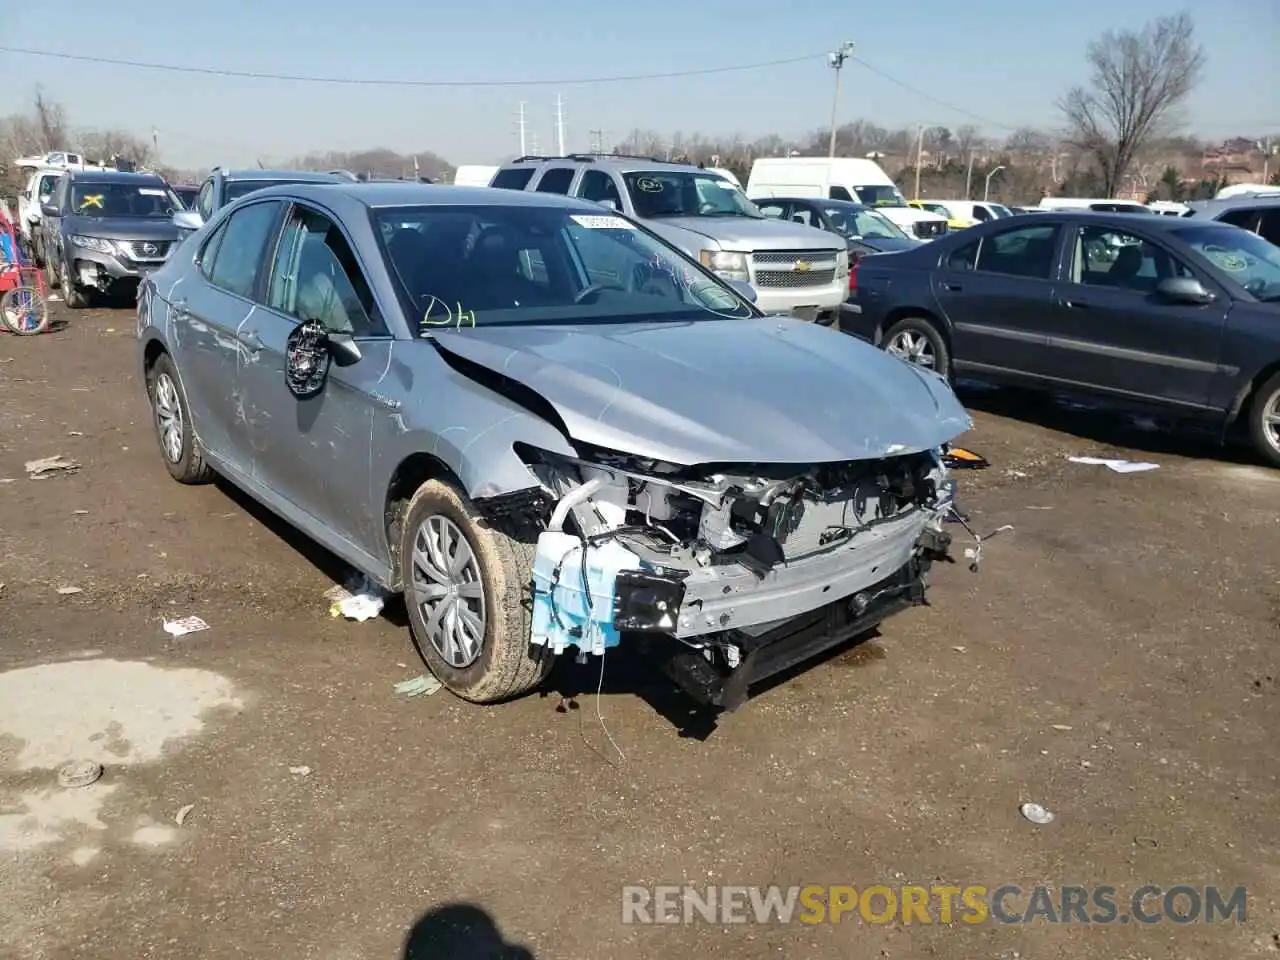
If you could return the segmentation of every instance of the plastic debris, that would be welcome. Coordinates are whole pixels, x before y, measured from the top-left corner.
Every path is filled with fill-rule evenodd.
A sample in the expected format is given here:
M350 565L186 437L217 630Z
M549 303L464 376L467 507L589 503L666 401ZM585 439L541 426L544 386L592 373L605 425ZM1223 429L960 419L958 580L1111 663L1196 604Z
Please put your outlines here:
M101 764L90 760L69 761L57 770L58 783L61 787L69 789L85 787L99 780L104 775L104 769Z
M1059 731L1069 731L1073 730L1073 726L1062 724L1051 724L1052 729Z
M1024 818L1036 825L1046 825L1050 823L1055 819L1055 815L1049 810L1037 803L1023 803L1019 809Z
M442 683L430 674L424 673L418 677L395 684L394 689L396 694L409 698L433 694L443 687Z
M1123 474L1147 471L1157 469L1159 464L1148 462L1131 461L1122 459L1115 459L1091 457L1080 457L1072 456L1067 458L1070 462L1088 465L1100 465L1108 467L1112 471Z
M330 601L329 613L332 618L342 617L358 622L364 622L378 616L382 611L385 601L383 591L366 578L357 577L344 586L336 585L325 592L324 597Z
M57 589L57 593L60 595L66 596L78 594L83 592L82 588L75 586L65 586Z
M194 809L195 804L186 804L178 810L174 818L175 822L178 826L182 826L187 818Z
M177 620L165 621L163 625L164 631L175 637L179 637L209 629L209 625L197 616L189 616Z
M300 766L291 766L288 771L292 774L304 777L309 776L312 772L309 766L302 765Z
M943 462L950 469L984 469L990 466L989 461L981 455L967 449L959 447L949 447L943 455Z
M25 470L30 479L41 480L60 474L70 473L79 470L80 464L76 461L68 459L59 454L54 456L30 461L25 463Z

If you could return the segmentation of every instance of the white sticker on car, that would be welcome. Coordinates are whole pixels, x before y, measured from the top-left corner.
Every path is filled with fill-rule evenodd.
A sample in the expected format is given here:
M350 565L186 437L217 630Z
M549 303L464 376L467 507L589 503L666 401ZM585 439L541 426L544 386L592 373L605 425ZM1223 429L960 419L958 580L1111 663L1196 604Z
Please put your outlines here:
M572 215L572 220L581 226L588 229L611 229L636 230L635 226L626 220L617 216L601 215Z
M158 196L162 197L167 196L167 192L165 190L156 188L139 188L139 194L147 196Z

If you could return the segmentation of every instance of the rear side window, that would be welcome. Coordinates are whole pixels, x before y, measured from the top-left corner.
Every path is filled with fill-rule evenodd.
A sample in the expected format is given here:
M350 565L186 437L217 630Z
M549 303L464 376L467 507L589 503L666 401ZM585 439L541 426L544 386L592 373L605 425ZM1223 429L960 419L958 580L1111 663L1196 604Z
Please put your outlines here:
M254 203L235 212L220 231L222 235L215 250L206 249L205 271L212 284L231 293L247 298L252 298L259 274L262 270L267 242L272 235L281 204L278 200L260 203ZM208 261L208 253L213 253L212 262Z
M1255 230L1258 211L1253 209L1244 208L1229 211L1219 218L1223 222L1251 231Z
M575 169L558 167L546 171L535 188L536 192L541 192L561 194L567 194L576 173Z
M1057 225L1036 225L1016 228L989 235L981 240L976 267L976 271L995 273L1026 278L1047 280L1052 278L1057 245L1058 229Z
M511 168L500 170L493 178L490 183L490 187L517 190L523 190L532 178L534 173L534 168L525 167L523 168Z
M850 193L845 187L839 186L833 186L829 188L829 199L848 201L854 200Z
M1276 246L1280 246L1280 207L1264 209L1261 215L1261 221L1258 232L1261 237Z

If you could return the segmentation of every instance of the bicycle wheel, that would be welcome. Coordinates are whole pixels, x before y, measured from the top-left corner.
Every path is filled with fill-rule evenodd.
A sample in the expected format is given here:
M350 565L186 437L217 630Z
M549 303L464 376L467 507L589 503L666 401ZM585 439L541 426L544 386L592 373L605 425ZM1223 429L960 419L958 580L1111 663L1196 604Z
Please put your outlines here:
M0 299L0 314L6 326L14 333L20 335L33 335L45 332L49 329L50 319L48 305L44 297L32 287L17 287L6 292Z

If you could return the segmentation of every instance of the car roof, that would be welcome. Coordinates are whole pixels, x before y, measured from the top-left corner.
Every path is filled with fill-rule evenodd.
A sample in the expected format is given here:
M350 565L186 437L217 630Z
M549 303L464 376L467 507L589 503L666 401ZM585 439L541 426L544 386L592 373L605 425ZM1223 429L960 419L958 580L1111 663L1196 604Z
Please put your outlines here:
M1038 208L1034 222L1051 221L1095 225L1102 223L1121 229L1138 225L1150 231L1173 231L1189 227L1207 227L1215 229L1238 229L1218 221L1133 213L1080 210L1053 210ZM970 229L981 229L995 226L1001 228L1014 226L1010 217L986 222ZM956 232L953 236L969 235L967 230ZM1031 223L1018 217L1018 223Z
M1280 206L1280 193L1272 194L1242 194L1223 199L1212 199L1204 201L1192 208L1196 216L1205 215L1215 215L1225 212L1238 209L1250 209Z
M163 178L154 173L132 172L124 172L113 170L101 170L88 169L66 171L73 181L84 181L96 183L136 183L143 182L165 184Z
M550 164L580 165L612 170L620 173L643 172L657 170L664 170L703 173L709 176L724 179L722 174L684 162L676 162L653 158L632 156L580 154L571 154L560 157L523 157L504 165L501 169L520 168Z
M255 198L278 197L293 197L333 206L350 205L349 210L358 207L374 209L415 206L499 206L546 207L601 212L598 204L557 194L494 188L415 183L411 181L356 182L341 181L333 183L293 183L268 187L254 193Z
M874 210L871 206L856 201L828 198L824 197L780 195L776 196L756 198L751 198L753 203L764 204L772 201L789 202L799 202L820 204L826 206L853 208L861 210Z

